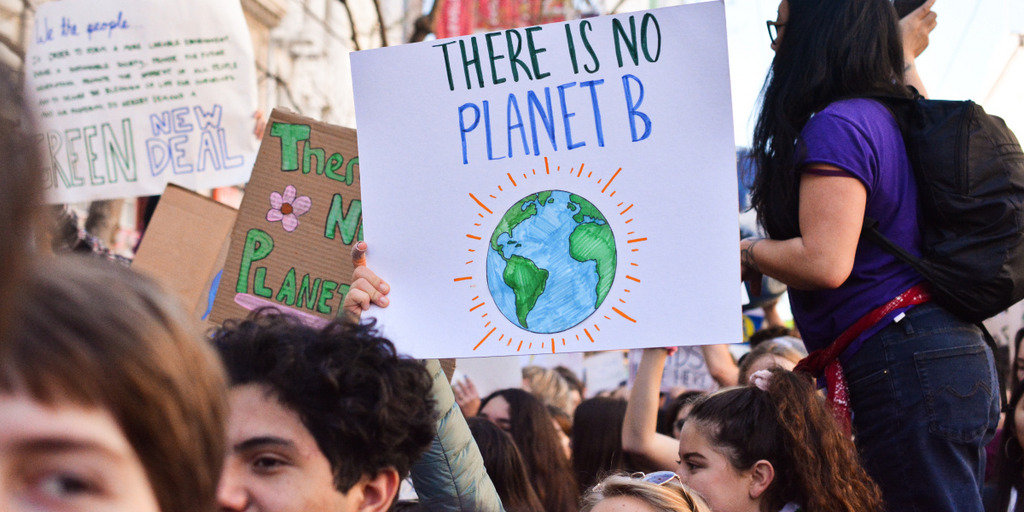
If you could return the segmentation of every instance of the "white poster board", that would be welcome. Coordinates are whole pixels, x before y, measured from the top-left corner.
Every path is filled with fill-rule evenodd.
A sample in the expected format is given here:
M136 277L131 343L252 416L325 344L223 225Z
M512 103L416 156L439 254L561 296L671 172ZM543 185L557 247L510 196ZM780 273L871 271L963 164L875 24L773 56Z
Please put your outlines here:
M365 228L374 270L392 283L391 306L376 313L384 330L403 350L417 357L465 357L602 350L665 345L664 339L730 343L741 339L736 185L724 6L719 1L574 21L353 53L352 62L360 149Z
M194 190L244 183L249 177L258 144L253 117L257 108L253 52L241 5L237 2L211 2L204 0L155 1L65 0L38 5L33 33L25 56L26 96L38 118L40 133L37 138L46 168L47 199L51 202L70 202L160 194L169 182Z

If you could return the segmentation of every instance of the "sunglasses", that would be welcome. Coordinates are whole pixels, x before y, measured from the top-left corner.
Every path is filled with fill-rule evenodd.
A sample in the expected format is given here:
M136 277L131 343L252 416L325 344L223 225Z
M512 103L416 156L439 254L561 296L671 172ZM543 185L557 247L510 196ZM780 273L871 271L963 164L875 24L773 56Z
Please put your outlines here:
M639 479L644 482L651 483L659 486L663 486L674 480L678 482L679 489L687 505L691 511L696 511L696 506L688 491L683 485L679 475L672 471L656 471L658 472L646 473L641 472L631 473L630 478Z

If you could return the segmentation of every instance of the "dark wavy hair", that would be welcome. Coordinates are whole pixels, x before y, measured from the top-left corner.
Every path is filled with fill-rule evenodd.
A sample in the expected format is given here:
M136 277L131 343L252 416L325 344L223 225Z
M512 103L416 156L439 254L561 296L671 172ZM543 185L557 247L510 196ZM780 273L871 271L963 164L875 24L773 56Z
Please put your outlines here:
M571 439L572 445L572 464L581 495L598 483L600 479L609 474L622 471L629 472L634 471L634 465L628 454L622 450L622 431L627 405L626 400L603 397L596 397L583 401L577 408L574 415L574 427Z
M520 450L525 462L530 480L546 512L575 512L577 491L575 481L556 432L552 417L541 401L530 393L520 389L505 389L494 392L481 402L481 411L495 396L500 396L509 403L511 436Z
M750 468L761 459L772 463L776 475L762 497L761 509L766 512L779 510L788 502L798 503L806 510L821 512L869 512L883 510L880 490L862 467L852 440L843 433L831 412L806 375L774 368L766 392L752 385L726 389L712 394L697 402L688 418L715 449L726 456L734 468L742 471Z
M480 450L487 473L494 485L502 502L504 509L508 512L543 512L543 507L528 478L526 467L519 449L508 434L496 425L481 417L471 417L466 419L474 439Z
M757 165L752 192L752 206L757 209L759 221L773 239L786 239L799 236L798 207L800 174L793 168L798 159L796 143L800 132L813 113L840 99L875 95L907 96L904 80L904 58L896 13L889 0L789 0L789 18L762 91L760 114L756 124L751 155Z
M994 510L1007 510L1010 500L1011 490L1024 491L1024 450L1016 434L1017 428L1015 414L1016 408L1024 396L1024 383L1020 383L1014 390L1005 413L1005 418L999 443L999 449L996 460L996 496L998 507Z
M263 309L243 321L228 321L210 336L224 363L232 386L255 384L265 386L280 403L296 412L331 465L337 490L345 493L365 475L373 476L388 468L394 468L402 479L408 475L412 464L427 448L434 435L436 414L431 396L432 380L427 370L419 362L398 355L393 344L378 334L371 323L361 324L333 322L321 329L315 329L273 309Z

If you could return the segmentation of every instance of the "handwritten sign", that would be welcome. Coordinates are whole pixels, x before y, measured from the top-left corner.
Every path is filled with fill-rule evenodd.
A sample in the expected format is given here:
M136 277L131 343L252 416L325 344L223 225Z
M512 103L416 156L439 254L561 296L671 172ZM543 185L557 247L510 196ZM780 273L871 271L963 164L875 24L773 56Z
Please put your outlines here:
M210 319L217 324L228 318L243 318L252 310L271 305L315 325L341 314L340 305L349 288L353 269L350 254L352 244L362 239L359 163L355 131L323 123L282 110L273 110L231 237L230 247Z
M392 283L391 306L377 313L388 335L415 357L464 357L599 350L740 341L739 275L736 180L724 7L720 1L615 16L587 19L353 53L352 62L363 166L366 228L374 269Z
M38 5L33 33L26 55L26 94L33 101L42 131L37 138L47 167L46 182L50 202L69 202L159 194L169 181L194 190L236 184L247 181L257 146L252 115L256 112L254 63L251 41L239 3L190 0L175 2L120 2L113 0L66 0Z

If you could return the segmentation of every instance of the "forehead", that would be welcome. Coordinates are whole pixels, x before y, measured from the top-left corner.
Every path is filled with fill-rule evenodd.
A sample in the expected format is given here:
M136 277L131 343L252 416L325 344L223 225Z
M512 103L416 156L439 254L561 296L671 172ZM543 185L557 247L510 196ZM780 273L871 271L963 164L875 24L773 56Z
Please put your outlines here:
M41 454L49 452L72 452L100 454L118 462L128 462L136 460L131 446L113 417L106 409L78 405L72 402L58 400L53 404L44 404L23 393L1 393L0 398L0 459L19 454Z
M312 435L302 422L297 412L282 404L265 386L258 384L247 384L233 387L229 390L229 415L227 429L229 447L257 438L276 438L290 442L302 451L311 452L320 452Z
M105 409L81 405L66 401L58 401L53 404L44 404L23 393L0 393L0 442L5 443L14 439L22 439L28 437L62 437L71 438L88 437L90 441L102 444L107 447L124 451L130 449L128 442L111 414Z
M492 419L502 418L507 419L510 417L510 405L506 399L500 395L496 395L490 400L486 404L481 411L481 414Z
M681 458L689 454L697 454L709 460L726 460L725 456L713 447L707 438L698 427L696 421L686 421L680 431L679 443L679 454Z

